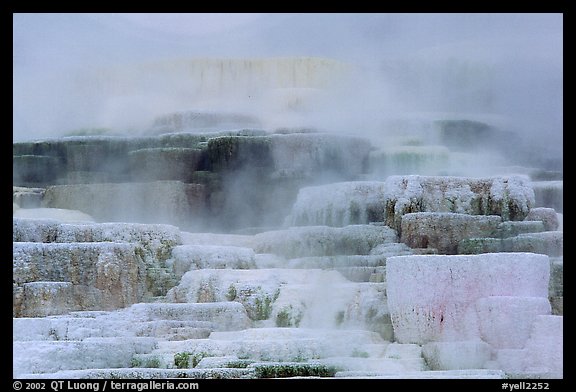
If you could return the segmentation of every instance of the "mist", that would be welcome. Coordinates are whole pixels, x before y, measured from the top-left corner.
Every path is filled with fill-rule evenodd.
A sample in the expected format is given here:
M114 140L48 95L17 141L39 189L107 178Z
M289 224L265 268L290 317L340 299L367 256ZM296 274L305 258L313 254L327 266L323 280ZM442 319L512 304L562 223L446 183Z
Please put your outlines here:
M563 14L60 14L13 14L13 378L127 378L285 378L563 378Z
M136 133L148 127L156 117L177 111L200 110L250 113L260 118L264 127L298 126L369 135L387 133L386 123L391 119L460 117L486 119L501 124L554 154L561 154L563 118L563 14L14 14L13 62L14 140L19 141L63 135L75 129L104 128ZM187 88L193 88L193 81L179 80L174 74L174 64L194 59L262 59L280 57L317 57L337 60L350 70L327 89L314 95L306 102L307 110L294 114L278 113L266 106L268 95L256 102L223 96L213 95L209 103L200 101Z

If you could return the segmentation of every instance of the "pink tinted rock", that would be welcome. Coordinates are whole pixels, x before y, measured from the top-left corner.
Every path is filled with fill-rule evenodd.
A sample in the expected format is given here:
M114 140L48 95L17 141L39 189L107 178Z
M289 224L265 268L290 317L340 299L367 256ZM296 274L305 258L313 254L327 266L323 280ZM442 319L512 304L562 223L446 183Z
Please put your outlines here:
M531 328L534 321L538 315L548 315L551 311L551 307L547 298L539 297L515 297L505 296L481 298L476 302L476 309L478 316L481 338L496 348L501 349L519 349L524 347L530 335Z
M522 296L547 298L550 270L550 265L548 256L528 253L491 253L476 255L422 255L400 256L388 258L386 275L388 304L397 342L423 344L433 341L446 341L480 339L480 335L475 303L479 298L493 296Z

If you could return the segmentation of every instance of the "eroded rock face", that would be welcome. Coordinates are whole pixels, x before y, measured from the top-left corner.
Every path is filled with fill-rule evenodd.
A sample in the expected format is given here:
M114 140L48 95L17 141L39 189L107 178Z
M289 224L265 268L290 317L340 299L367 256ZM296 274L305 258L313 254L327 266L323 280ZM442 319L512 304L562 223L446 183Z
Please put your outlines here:
M552 257L561 257L563 254L563 232L559 231L548 231L550 232L530 233L519 234L519 235L513 239L516 239L512 246L522 247L528 251L536 253L545 254Z
M507 238L473 238L461 240L458 246L458 254L474 254L504 252L527 252L543 254L553 257L558 257L563 255L563 232L559 231L525 233Z
M517 236L521 234L538 233L545 231L545 227L543 221L533 221L526 220L522 221L506 221L501 223L498 228L498 237L503 238L508 238Z
M142 256L145 261L151 263L155 260L164 261L169 258L172 248L182 243L180 232L176 227L168 225L121 223L106 223L70 224L47 220L17 219L13 218L13 242L42 242L46 243L57 242L77 242L81 243L90 242L113 242L136 243L142 246L143 250Z
M557 315L563 315L563 257L558 258L551 258L551 275L549 291L549 297L552 307L552 314Z
M545 231L552 231L559 230L560 224L557 212L553 208L539 207L535 207L537 208L532 208L524 220L531 221L542 221L544 225Z
M484 178L480 179L459 177L392 176L385 181L386 213L386 225L401 231L401 218L404 214L418 212L448 212L475 215L499 215L504 221L511 220L523 220L534 203L534 193L527 178L517 176Z
M54 303L61 312L76 310L107 310L121 308L142 300L145 292L145 275L146 271L143 260L135 253L135 245L118 243L31 243L13 242L13 278L15 286L24 288L23 297L19 302L20 306L14 309L14 317L45 315L44 305ZM57 286L52 282L62 282Z
M173 248L182 243L180 232L175 226L165 225L120 223L103 223L67 224L55 221L45 220L18 219L13 218L13 242L55 243L127 243L134 246L135 255L141 258L145 265L145 282L148 296L165 295L167 290L177 284L171 268L167 268L166 261L170 258Z
M20 314L15 314L16 317L20 316L25 317L43 317L61 314L65 314L72 310L76 309L77 305L74 300L74 288L72 283L68 282L49 282L40 281L25 283L20 286L15 286L15 292L21 290L21 295L13 302L19 304L15 307Z
M406 214L402 216L401 230L401 241L409 246L413 248L435 248L441 254L456 254L459 242L464 238L487 237L496 235L498 227L502 219L498 216L486 216L451 213L418 212Z

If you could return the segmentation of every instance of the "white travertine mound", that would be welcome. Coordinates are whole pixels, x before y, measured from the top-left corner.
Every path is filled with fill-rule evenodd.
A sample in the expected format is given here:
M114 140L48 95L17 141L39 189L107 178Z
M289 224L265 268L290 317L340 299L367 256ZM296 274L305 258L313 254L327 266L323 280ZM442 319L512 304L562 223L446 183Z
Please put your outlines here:
M365 224L376 221L384 221L385 214L384 182L353 181L355 182L344 182L301 188L290 214L285 221L285 226L327 225L339 227L356 224Z
M259 340L263 341L270 340L281 340L313 338L321 338L329 340L336 340L346 341L350 344L354 342L362 342L365 344L370 344L383 343L383 340L376 334L372 332L360 330L348 330L344 331L332 329L310 328L253 328L240 331L213 332L210 336L210 339L221 340L229 340L233 341L242 339L250 341Z
M329 273L311 275L306 284L288 284L281 287L278 297L273 304L270 319L277 327L339 328L344 329L364 329L377 332L385 339L392 340L393 334L389 313L387 307L382 305L385 300L385 294L384 285L377 283L354 283L348 282L340 275L337 279L334 271L325 271Z
M136 328L129 318L119 319L105 315L90 317L74 317L75 311L66 315L51 317L43 317L33 318L29 317L21 318L13 318L13 341L79 341L90 337L137 336L143 336L137 334L140 328Z
M473 215L498 215L503 220L523 220L534 203L534 192L527 178L518 176L481 178L407 175L409 176L390 176L384 182L370 181L345 182L302 188L289 216L285 219L285 224L290 226L311 225L345 226L345 225L383 221L392 228L400 230L402 214L419 212L448 212Z
M233 356L254 361L277 361L286 362L295 361L300 362L320 358L344 356L353 356L354 352L368 351L372 346L386 343L377 333L359 330L340 330L317 328L254 328L243 331L234 331L229 333L213 332L208 339L194 339L178 342L162 341L158 343L158 347L151 354L160 355L164 353L187 352L195 353L204 352L210 357L227 356Z
M482 178L426 176L408 175L410 176L391 176L387 178L384 185L386 202L386 225L396 229L400 229L402 215L413 212L449 212L476 215L499 215L504 220L523 220L534 203L534 193L528 179L520 176Z
M550 272L550 265L548 257L544 255L525 253L497 253L476 255L420 255L391 257L387 259L386 273L388 304L396 339L399 343L410 343L423 344L436 341L472 340L479 338L478 321L474 305L479 298L494 296L520 296L547 298Z
M441 254L456 254L459 242L463 239L481 237L490 237L496 235L499 226L501 222L501 217L497 216L470 215L466 214L442 212L418 212L405 214L401 218L401 241L412 248L435 248Z
M512 378L563 378L563 316L538 315L534 320L531 327L530 336L524 348L520 349L501 349L496 352L496 366L512 376Z
M126 338L120 339L98 338L89 338L82 341L45 341L39 342L35 341L13 342L13 377L18 378L22 374L50 373L65 370L116 367L129 367L133 354L151 351L157 343L154 339L146 338Z
M95 222L94 218L87 214L77 210L73 210L56 208L21 208L13 213L13 218L33 219L37 220L46 219L62 222Z
M79 224L63 223L52 220L38 220L13 218L13 242L71 243L87 243L104 242L129 243L134 246L135 255L141 257L145 264L146 268L145 274L146 280L147 295L152 297L165 295L166 291L176 284L172 271L166 267L165 262L170 256L174 246L181 244L180 232L177 227L168 225L121 223L85 223Z
M216 315L215 322L237 320L236 329L242 329L246 327L246 318L242 316L242 310L238 308L236 303L231 306L202 304L196 309L167 312L135 312L130 308L110 312L104 311L86 311L74 312L64 315L41 318L13 318L13 324L14 332L12 341L81 341L91 338L111 338L122 339L126 337L147 337L165 340L179 340L203 338L207 338L214 329L221 327L206 319L210 317L211 312ZM228 316L221 315L228 312ZM230 326L234 325L231 321Z
M300 283L305 277L295 271L276 269L241 270L214 269L192 270L184 274L179 284L168 292L167 299L172 302L184 302L188 303L201 302L213 302L232 301L239 293L252 294L259 292L272 297L283 281L297 279Z
M269 364L313 360L342 369L341 377L361 373L361 377L385 378L394 375L408 378L447 377L495 377L503 375L493 370L482 372L481 368L499 367L513 374L558 374L563 365L555 337L544 343L543 329L549 328L558 335L552 322L533 323L542 314L549 314L547 269L541 263L548 257L526 253L470 256L465 259L452 259L448 256L396 256L426 250L410 249L398 242L395 230L381 224L329 227L323 226L297 227L249 236L182 233L175 226L114 223L65 224L54 220L14 219L14 240L38 241L24 246L33 249L76 247L128 246L144 272L139 281L142 294L152 282L144 276L157 269L183 278L162 300L187 303L141 303L105 315L82 313L46 318L24 318L14 326L30 332L15 334L15 373L18 377L51 376L83 377L164 375L186 377L255 377L255 372L213 368L226 361L206 360L203 369L144 369L149 363L161 367L174 367L175 353L192 353ZM15 277L23 281L14 285L14 309L23 309L21 315L42 316L65 313L75 309L114 309L118 307L79 307L79 297L107 301L112 294L96 292L90 286L92 277L99 290L107 289L118 298L127 297L111 276L119 269L107 259L93 268L84 266L92 257L79 261L86 284L66 279L64 258L47 255L51 262L37 262L27 270L21 261L15 262ZM500 225L501 218L442 212L405 214L406 222L412 216L465 217L461 220L486 223L491 227L475 235L487 235L496 223L496 233L532 231L533 221ZM387 277L366 282L349 282L369 270ZM110 342L123 342L127 357L107 348ZM29 275L44 274L51 279L24 282ZM471 226L451 228L455 236L465 235ZM91 354L97 342L110 358ZM538 233L550 243L556 241L558 234ZM389 282L393 268L403 277ZM81 364L78 353L84 349L88 356ZM51 357L63 362L58 367L49 363ZM447 371L428 372L424 357L429 367ZM408 236L411 229L402 226L403 235ZM138 361L142 369L128 369ZM30 351L35 356L31 361L25 358ZM149 337L145 344L137 338L141 336ZM452 369L469 369L462 374ZM550 363L535 358L540 355ZM515 317L501 316L513 312ZM70 359L60 359L60 353Z
M260 269L277 268L282 268L287 266L287 260L283 257L273 254L264 254L260 253L255 255L255 260L256 268Z
M44 301L51 303L57 302L60 307L71 305L67 310L100 310L121 308L140 301L145 291L145 268L142 259L135 254L136 246L131 244L106 242L78 243L45 243L13 242L14 316L35 316L44 314L43 305ZM73 286L61 285L56 288L51 285L37 283L25 286L33 282L69 282ZM22 287L24 292L19 292L16 287ZM59 295L65 297L59 299Z
M526 371L539 371L559 375L563 374L563 316L542 316L536 316L531 333L526 345L527 354Z
M399 379L404 374L408 372L423 371L427 369L423 357L406 359L400 358L389 358L349 357L331 357L319 360L323 364L341 369L340 372L377 372L380 374L395 374Z
M531 252L545 254L554 257L558 257L563 256L563 231L549 231L545 232L520 234L516 237L512 239L512 247L530 249Z
M28 379L93 379L97 380L108 379L116 380L120 379L149 381L159 379L187 378L188 379L251 379L256 378L255 374L256 370L252 368L241 368L185 369L168 369L146 368L99 368L97 369L75 370L61 371L53 373L37 374L25 374L19 375L19 378Z
M381 304L385 299L384 289L380 284L360 283L353 283L347 280L339 272L310 269L305 272L297 269L268 269L248 270L204 269L187 272L183 277L179 285L171 289L166 296L169 301L190 303L201 302L235 301L243 304L251 320L267 320L273 325L284 327L293 326L363 328L379 332L384 336L391 333L388 309Z
M254 361L244 359L240 359L235 356L221 356L219 357L205 357L201 359L198 363L195 368L198 369L223 368L232 368L236 366L241 365L246 367Z
M499 252L519 252L544 254L553 257L563 257L563 231L547 231L545 232L523 233L513 237L505 238L473 238L461 240L458 246L458 253L463 254L496 253Z
M389 243L378 245L370 251L370 255L394 256L403 255L409 255L414 254L413 250L404 243L398 242L400 243Z
M67 224L54 221L22 219L13 218L13 242L67 242L72 239L76 242L100 242L104 241L139 242L153 242L158 236L161 240L181 243L179 228L173 226L160 224L116 223L98 223L82 225ZM52 231L56 231L55 238L50 238L46 233Z
M66 224L48 220L34 220L13 218L13 242L19 242L68 243L112 242L133 243L138 245L142 248L145 261L152 264L158 260L167 260L174 246L181 244L180 232L176 226L152 224L116 223L72 224Z
M541 221L544 223L545 231L551 231L560 230L560 223L557 212L552 208L539 207L535 208L532 208L524 220L531 221Z
M341 254L346 255L367 255L375 247L380 244L397 242L397 236L395 231L387 226L371 225L353 225L340 228L321 226L292 227L285 230L272 231L256 234L254 238L256 253L274 253L289 258L312 256L328 256Z
M493 347L499 349L523 348L530 335L531 328L534 321L538 315L549 315L551 311L551 307L547 298L539 297L523 297L501 296L495 296L478 299L476 303L476 309L479 321L480 335L482 339Z
M190 271L184 274L179 285L171 289L167 294L167 299L172 302L199 303L230 301L235 301L243 304L249 317L254 320L261 320L269 318L272 309L272 305L278 296L281 283L296 274L281 273L284 271L275 269L247 270L203 269Z
M404 379L507 379L506 375L502 370L480 369L468 369L464 370L430 371L422 371L402 373L401 378ZM399 378L398 374L392 374L370 371L344 371L336 373L335 378L349 378L356 379L360 378L377 379L397 379Z
M239 330L248 328L251 324L243 305L236 302L214 302L210 303L139 303L131 306L127 311L127 317L134 321L173 320L189 320L210 322L210 324L216 331Z
M205 353L209 356L225 356L232 355L243 358L261 361L289 361L306 360L323 357L328 350L329 342L325 340L309 338L254 340L244 340L242 339L232 340L200 339L187 340L179 342L172 342L168 341L159 343L158 349L151 353L156 355L166 353L189 352ZM345 351L344 355L348 354L347 350L340 350L340 352Z
M251 269L256 268L254 251L250 248L246 248L230 246L190 245L181 245L173 248L171 259L167 260L167 265L171 265L177 278L181 278L185 273L191 270L227 268L228 269Z
M285 262L286 268L315 268L326 269L352 267L384 267L386 264L386 256L380 255L337 255L339 256L306 257L291 259Z
M498 236L501 238L508 238L523 234L533 233L537 233L545 231L544 223L541 221L531 221L526 220L522 221L506 221L501 223L498 228Z
M400 344L395 342L389 344L386 348L385 354L385 358L422 358L422 348L420 345L412 344Z

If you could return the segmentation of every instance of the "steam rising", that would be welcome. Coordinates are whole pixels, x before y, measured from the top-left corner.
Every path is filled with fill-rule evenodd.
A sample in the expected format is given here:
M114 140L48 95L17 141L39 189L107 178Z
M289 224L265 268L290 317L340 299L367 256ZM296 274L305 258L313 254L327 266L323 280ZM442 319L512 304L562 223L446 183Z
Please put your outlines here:
M14 140L19 141L60 135L82 128L109 128L118 132L138 133L146 129L156 117L176 111L201 110L255 115L265 128L298 126L382 137L396 130L389 124L398 119L463 118L487 121L519 134L528 146L537 146L556 158L562 155L563 22L560 14L55 14L14 14L13 88ZM202 62L218 59L249 62L269 73L276 70L254 62L278 58L319 58L326 62L318 72L331 75L329 83L319 87L316 74L302 86L288 84L278 89L266 90L259 78L252 78L254 95L246 91L246 79L221 92L215 84L204 84L208 90L199 94L193 89ZM294 110L277 110L287 105Z
M424 369L420 345L379 344L384 341L415 343L396 332L393 294L412 293L442 310L433 322L444 323L444 306L454 299L433 293L423 298L413 278L416 274L399 259L395 280L388 286L387 261L414 254L412 262L428 256L425 249L457 254L461 231L473 235L471 247L482 241L504 248L504 239L495 238L502 222L523 220L528 213L550 217L552 231L562 208L562 181L530 181L540 176L561 177L563 117L563 23L562 14L14 14L13 32L13 134L15 142L56 137L56 141L14 144L14 217L81 222L75 225L15 218L14 271L23 276L41 276L40 264L55 260L56 269L68 270L68 258L88 261L70 267L74 274L105 281L118 268L121 296L110 289L102 303L117 308L154 298L113 316L125 324L106 321L105 339L146 336L141 324L154 331L154 348L142 351L142 358L168 358L173 347L176 367L179 356L204 355L215 364L231 355L287 362L316 359L341 360L365 367L373 358L393 373ZM530 287L544 287L544 294L529 299L546 301L549 257L537 254L542 262L526 272L515 267L523 253L468 257L506 266L505 274ZM22 280L22 286L14 285L15 309L30 321L44 300L23 304L29 286L33 299L60 289L54 299L71 297L72 283ZM41 374L42 364L32 372L28 346L15 339L16 374ZM465 300L475 305L476 279L489 269L480 266L464 276ZM518 247L553 243L562 249L562 232L548 231L549 240L520 238ZM459 347L489 347L486 342L468 340L453 342L457 359L469 357ZM439 267L423 285L449 285ZM511 298L508 282L493 289L507 307ZM20 334L40 348L31 353L46 359L52 351ZM67 243L42 244L29 242L45 236ZM82 351L82 360L68 354L63 366L92 357ZM447 256L433 256L424 263L451 262ZM531 211L537 194L547 208ZM553 345L561 339L561 328L552 329ZM96 329L71 330L78 334L97 334ZM50 357L44 372L50 372L57 362ZM110 370L98 361L85 366ZM58 304L44 315L60 314ZM440 234L447 241L441 242L426 230ZM532 177L506 177L507 171ZM516 324L530 326L524 314ZM130 352L115 341L114 350ZM101 290L83 283L80 289ZM42 203L52 208L27 208ZM520 357L531 351L517 349Z

